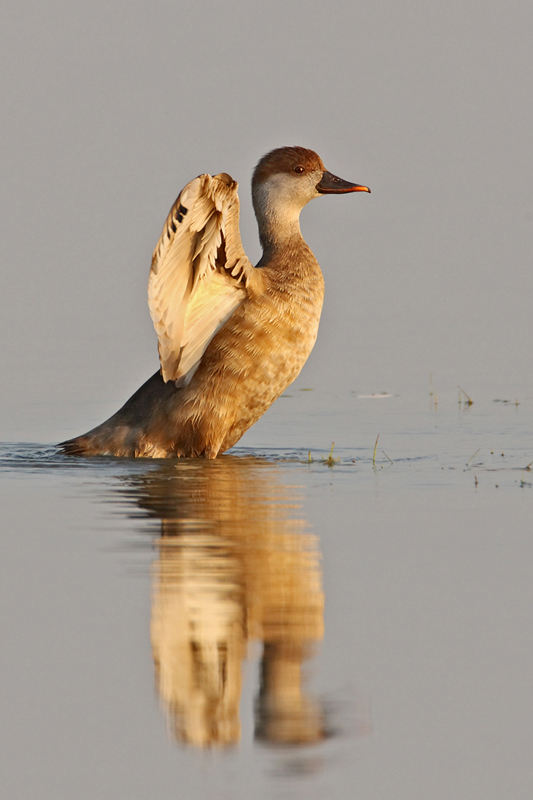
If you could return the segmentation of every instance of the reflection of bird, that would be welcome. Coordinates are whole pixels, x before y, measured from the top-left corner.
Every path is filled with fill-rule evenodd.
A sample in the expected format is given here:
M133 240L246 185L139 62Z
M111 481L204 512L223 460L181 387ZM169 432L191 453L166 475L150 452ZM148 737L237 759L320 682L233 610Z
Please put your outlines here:
M318 741L325 735L323 709L306 688L305 667L323 636L323 597L318 539L309 532L300 512L301 497L283 479L278 465L253 458L228 456L214 461L195 460L170 463L125 478L125 493L152 521L160 520L160 536L156 539L157 557L153 564L151 637L158 692L172 732L179 740L198 747L236 744L240 738L239 713L243 667L251 641L262 642L261 686L256 705L256 735L271 742L299 744Z
M212 459L232 446L298 375L315 343L323 299L323 279L319 265L300 233L299 214L308 201L323 194L368 191L367 187L347 182L327 172L317 153L301 147L283 147L263 156L254 173L251 190L264 254L255 269L246 257L240 240L237 184L227 174L198 176L185 187L171 209L153 257L148 290L150 310L159 340L161 371L148 380L113 417L85 435L61 444L66 453L156 457L201 455Z

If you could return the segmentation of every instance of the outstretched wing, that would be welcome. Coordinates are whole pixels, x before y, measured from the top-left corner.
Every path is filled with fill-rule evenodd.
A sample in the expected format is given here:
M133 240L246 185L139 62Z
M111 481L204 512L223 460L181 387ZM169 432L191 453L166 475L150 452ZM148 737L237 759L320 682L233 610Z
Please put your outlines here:
M238 226L238 185L226 173L215 176L204 174L187 184L172 207L153 255L148 288L148 304L159 342L159 352L162 375L165 381L175 380L177 387L185 385L190 381L210 341L246 297L246 280L253 268L243 252Z

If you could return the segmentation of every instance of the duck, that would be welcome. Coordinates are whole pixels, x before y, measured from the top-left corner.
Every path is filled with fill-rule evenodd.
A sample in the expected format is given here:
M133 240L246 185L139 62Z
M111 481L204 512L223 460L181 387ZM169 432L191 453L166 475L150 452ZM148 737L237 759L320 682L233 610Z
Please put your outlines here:
M170 210L152 258L148 287L148 303L158 340L160 367L113 416L87 433L57 445L66 455L162 458L197 457L213 459L230 449L297 377L315 345L324 296L324 281L320 266L300 232L300 213L309 201L327 195L370 191L369 187L343 180L327 170L315 151L299 146L275 148L259 160L252 177L252 198L263 254L255 268L246 256L240 237L238 184L226 173L200 175L186 185Z

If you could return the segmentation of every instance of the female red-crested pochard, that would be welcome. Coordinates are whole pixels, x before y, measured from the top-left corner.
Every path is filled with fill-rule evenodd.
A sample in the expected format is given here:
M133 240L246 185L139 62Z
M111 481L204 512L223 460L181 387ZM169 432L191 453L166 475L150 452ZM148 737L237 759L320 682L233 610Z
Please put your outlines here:
M158 337L161 368L108 420L87 433L59 445L65 453L79 455L106 455L132 457L215 457L232 447L296 378L315 344L323 301L324 283L320 267L301 234L299 220L301 209L311 200L322 195L369 191L367 187L345 181L327 171L317 153L302 147L282 147L267 154L258 163L252 179L252 194L263 254L255 269L244 253L239 230L238 184L227 174L201 175L187 184L172 207L153 255L148 290L149 308Z

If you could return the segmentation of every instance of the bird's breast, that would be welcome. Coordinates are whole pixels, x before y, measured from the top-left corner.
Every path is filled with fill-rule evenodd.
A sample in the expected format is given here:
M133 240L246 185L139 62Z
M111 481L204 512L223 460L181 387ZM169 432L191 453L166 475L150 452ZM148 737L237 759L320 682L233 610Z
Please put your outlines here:
M300 372L314 345L317 335L324 294L324 283L318 265L311 276L266 276L265 289L261 295L247 300L236 310L226 325L212 342L211 352L206 354L216 370L239 382L239 390L244 395L253 396L258 393L272 402Z

